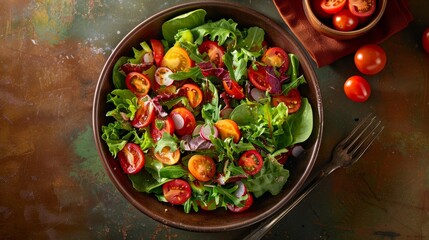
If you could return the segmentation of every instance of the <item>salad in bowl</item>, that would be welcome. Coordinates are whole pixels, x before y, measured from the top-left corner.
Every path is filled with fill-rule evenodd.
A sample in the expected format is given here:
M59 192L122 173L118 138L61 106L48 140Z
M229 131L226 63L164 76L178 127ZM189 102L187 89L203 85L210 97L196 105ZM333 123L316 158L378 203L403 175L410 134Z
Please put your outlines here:
M297 156L300 152L307 151L306 144L319 129L314 127L314 108L304 89L308 83L300 65L300 60L297 55L272 41L262 27L249 25L242 26L232 18L221 18L214 20L207 17L207 9L195 8L163 20L159 30L162 34L148 37L142 36L137 44L131 46L132 52L118 56L110 70L111 89L106 90L104 114L107 118L96 130L101 143L110 155L108 161L113 161L114 171L124 175L135 193L148 196L165 206L165 213L170 209L194 216L211 212L234 212L228 214L242 214L258 210L255 206L260 199L277 197L289 183ZM305 165L305 171L312 167Z

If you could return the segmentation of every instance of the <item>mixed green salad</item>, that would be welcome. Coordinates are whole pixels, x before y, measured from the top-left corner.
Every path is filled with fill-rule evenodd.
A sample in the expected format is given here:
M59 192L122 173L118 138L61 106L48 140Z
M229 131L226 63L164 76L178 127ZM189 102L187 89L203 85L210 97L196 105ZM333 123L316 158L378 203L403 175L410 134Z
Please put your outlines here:
M165 21L161 27L163 39L148 39L132 49L135 56L124 56L118 59L114 67L112 77L115 88L106 98L112 109L105 114L113 120L102 128L102 137L112 155L119 163L137 191L152 194L160 201L183 206L185 212L223 208L239 213L250 208L254 199L267 194L278 195L289 178L289 171L283 166L294 146L305 141L311 134L313 126L312 110L308 100L299 93L298 86L307 82L299 70L299 59L292 53L287 53L281 48L269 45L265 40L265 31L258 27L241 28L231 18L214 21L206 20L206 10L198 9Z

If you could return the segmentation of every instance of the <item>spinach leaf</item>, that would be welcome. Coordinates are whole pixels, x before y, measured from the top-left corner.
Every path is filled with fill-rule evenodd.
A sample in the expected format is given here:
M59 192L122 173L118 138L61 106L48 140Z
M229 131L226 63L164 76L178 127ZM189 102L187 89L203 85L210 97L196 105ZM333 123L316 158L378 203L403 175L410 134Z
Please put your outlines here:
M175 17L167 21L162 24L162 32L164 39L170 43L173 43L175 39L174 37L179 30L184 29L191 29L198 26L202 25L205 21L206 11L202 9L198 9L193 11L192 11Z
M312 108L307 98L302 98L301 107L299 111L295 113L290 115L287 120L287 125L290 130L291 134L294 138L292 144L303 142L308 139L311 134L313 127L313 115Z

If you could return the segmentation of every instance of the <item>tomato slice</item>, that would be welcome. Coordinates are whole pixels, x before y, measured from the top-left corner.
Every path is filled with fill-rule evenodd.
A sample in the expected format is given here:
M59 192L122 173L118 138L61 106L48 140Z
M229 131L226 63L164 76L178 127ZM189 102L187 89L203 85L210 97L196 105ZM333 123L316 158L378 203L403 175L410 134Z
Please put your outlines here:
M152 102L146 99L145 100L141 98L139 100L139 107L136 113L134 118L131 123L133 127L139 128L143 128L150 125L150 123L154 120L155 116L155 108Z
M224 66L223 58L225 51L225 49L221 46L219 46L217 42L209 40L205 40L198 48L198 49L201 54L206 53L207 53L208 56L211 62L213 62L216 66L220 68Z
M150 79L145 75L141 73L137 72L130 72L126 77L125 82L128 89L133 92L136 96L141 97L147 95L150 89L151 83L150 84Z
M191 189L189 183L181 179L174 179L174 180L164 183L162 187L164 198L170 203L176 205L180 205L184 203L190 198L191 194Z
M229 80L224 80L226 79L222 80L222 83L226 93L233 98L237 99L241 99L245 98L245 93L244 95L243 89L236 81L228 79Z
M349 0L348 7L351 13L356 16L359 17L366 17L370 16L375 12L376 6L376 0Z
M193 108L194 108L200 105L203 99L203 95L202 91L197 85L188 83L190 84L184 84L181 88L185 89L186 91L186 95L189 101L190 106Z
M254 175L258 173L262 168L264 163L263 164L263 159L260 153L255 150L249 150L245 152L244 152L239 159L238 164L238 165L242 167L245 172L250 175Z
M320 3L321 7L326 13L330 14L334 14L338 12L342 9L343 9L347 1L348 0L321 0Z
M238 143L241 137L241 133L238 126L236 122L230 119L221 119L215 123L215 126L218 130L220 134L222 140L227 139L225 138L231 137L233 138L233 142Z
M142 150L139 145L130 142L126 144L125 144L124 148L118 153L118 158L121 166L123 170L126 174L135 174L139 172L143 167L145 163L145 158Z
M245 205L243 206L238 206L231 204L227 204L227 207L229 211L239 213L239 212L243 212L249 209L253 203L254 198L253 198L252 194L248 193L247 194L247 199L242 202Z
M188 169L191 174L198 180L204 182L206 182L212 179L216 172L216 166L212 158L208 156L202 155L194 155L189 159L188 164Z
M181 71L185 71L189 69L192 65L192 61L189 56L185 49L179 46L174 46L168 50L165 54L163 59L161 63L161 66L166 67L170 69L174 72Z
M167 165L173 165L177 163L180 159L180 151L181 150L177 149L173 152L171 151L170 147L166 146L160 151L162 152L155 152L154 155L157 160Z
M272 99L272 104L273 106L277 106L280 102L283 102L288 108L288 113L291 114L296 112L300 109L301 105L302 98L300 94L298 89L290 89L287 95L281 94L283 95L274 96Z
M339 12L334 15L332 20L334 28L341 31L350 31L355 29L358 25L358 21L359 21L358 17L352 14L349 9L345 8Z
M248 69L248 77L251 83L257 88L263 91L265 91L271 86L267 83L266 78L266 73L265 69L261 66L260 65L256 65L256 69L254 69L251 65Z
M168 116L163 118L159 117L155 118L155 120L151 122L150 132L152 137L155 142L159 140L162 136L165 131L171 135L173 134L175 129L173 119L172 120L171 116Z
M287 68L289 64L289 58L287 54L282 48L278 47L271 47L266 51L262 57L262 62L269 66L278 67L283 67L287 69Z
M156 66L160 66L163 58L164 56L164 48L160 40L154 39L150 39L150 41L152 48L153 53Z
M170 115L173 120L175 127L175 132L179 135L183 136L192 134L196 126L196 121L194 116L191 111L184 107L179 107L174 109L173 109L170 114Z

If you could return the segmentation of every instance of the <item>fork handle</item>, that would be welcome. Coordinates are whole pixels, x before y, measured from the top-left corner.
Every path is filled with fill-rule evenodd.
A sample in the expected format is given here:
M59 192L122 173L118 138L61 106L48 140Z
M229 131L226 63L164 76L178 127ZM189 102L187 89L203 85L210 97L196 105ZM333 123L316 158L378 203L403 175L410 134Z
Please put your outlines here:
M271 217L259 224L259 226L249 233L243 240L259 240L277 223L285 216L296 206L316 187L321 183L323 179L324 179L335 170L339 167L329 163L321 170L319 174L314 177L301 191L299 195L290 203L292 204L287 205L279 212L275 214Z

